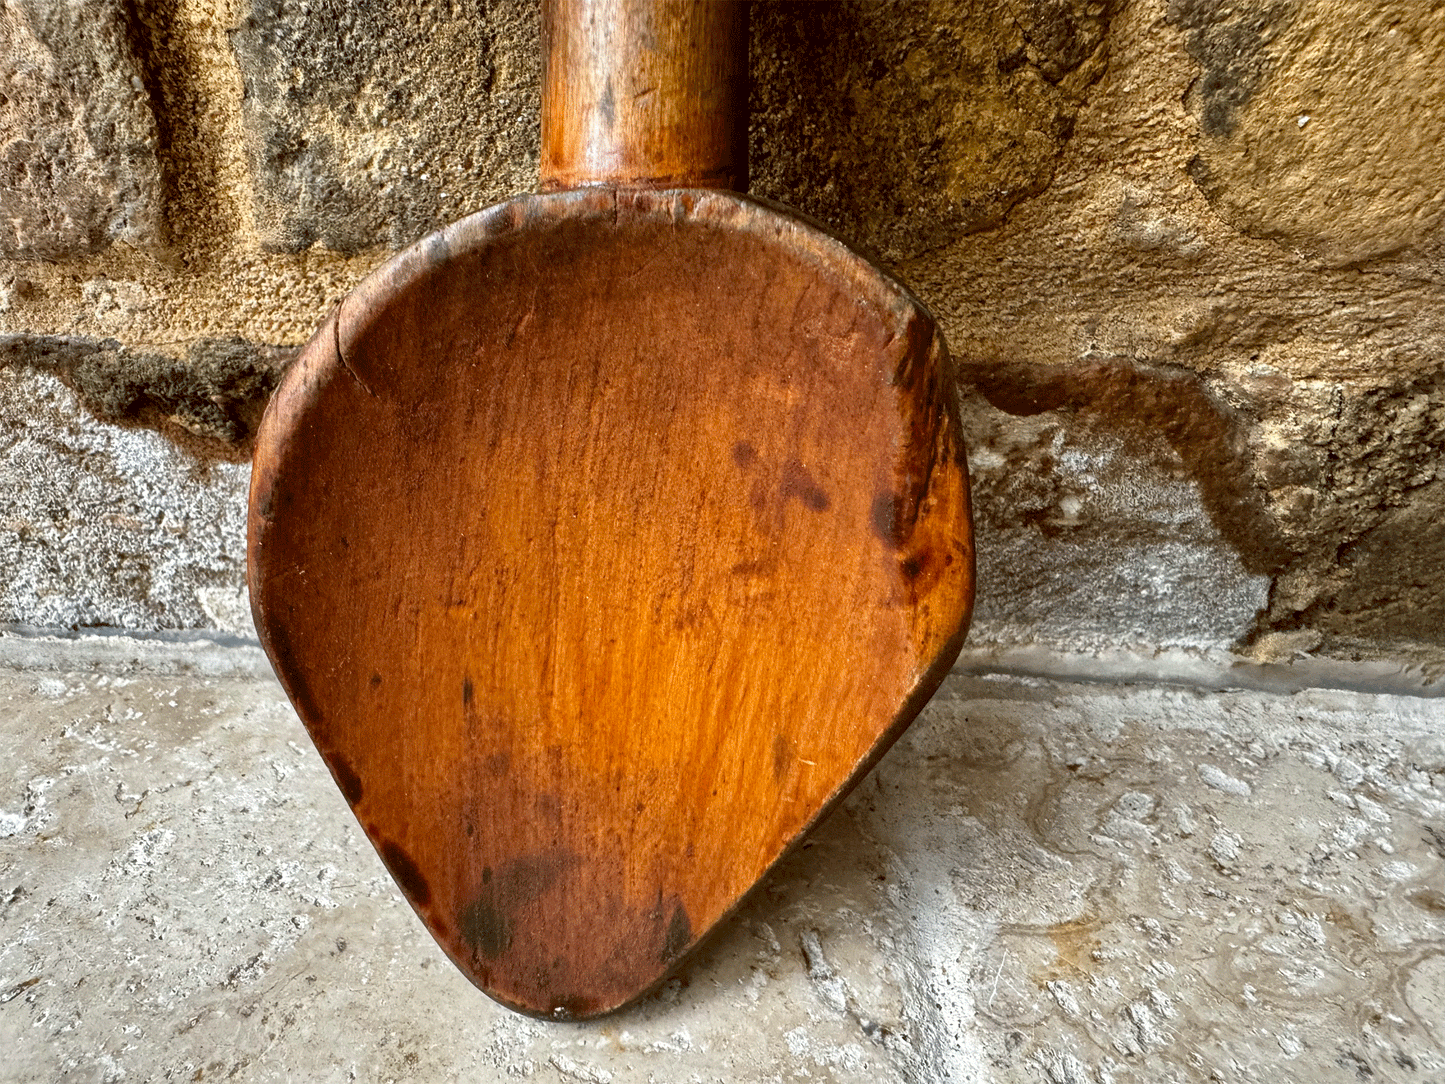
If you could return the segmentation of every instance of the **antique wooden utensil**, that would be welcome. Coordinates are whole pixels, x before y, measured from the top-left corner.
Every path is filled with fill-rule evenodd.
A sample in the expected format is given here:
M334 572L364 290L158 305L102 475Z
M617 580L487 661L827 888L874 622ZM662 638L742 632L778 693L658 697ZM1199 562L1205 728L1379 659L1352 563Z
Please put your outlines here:
M346 798L406 897L453 961L487 994L522 1012L575 1019L618 1008L657 984L864 772L927 701L958 653L971 609L973 566L966 471L945 346L928 312L899 285L810 221L729 190L745 188L746 3L556 0L545 5L542 188L460 221L399 254L343 300L309 343L271 402L257 445L250 502L249 573L256 624L282 682Z

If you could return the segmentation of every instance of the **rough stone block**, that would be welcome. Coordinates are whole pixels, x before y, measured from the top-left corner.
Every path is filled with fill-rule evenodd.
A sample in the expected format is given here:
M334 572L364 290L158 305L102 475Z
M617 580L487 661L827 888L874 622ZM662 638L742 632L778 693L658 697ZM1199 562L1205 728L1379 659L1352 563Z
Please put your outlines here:
M1291 553L1271 595L1266 623L1279 631L1311 630L1305 646L1347 656L1365 645L1383 646L1398 657L1438 655L1445 631L1445 465L1445 375L1438 372L1369 384L1307 381L1289 389L1254 436L1253 469L1266 488L1269 509Z
M117 0L3 0L0 4L0 258L54 258L96 252L117 240L140 248L162 241L162 178L157 155L158 135L141 66L132 50L126 22L127 6Z
M979 543L979 588L971 641L1008 644L1051 643L1095 650L1122 643L1205 649L1224 647L1243 637L1268 599L1269 576L1284 559L1283 547L1238 450L1230 418L1198 380L1136 365L1097 363L1053 371L963 364L960 375L972 390L963 403Z
M753 191L794 205L891 258L901 259L940 247L967 233L999 225L1011 206L1047 187L1088 89L1105 70L1112 4L1086 0L1029 0L984 4L945 0L920 3L814 2L754 4L752 122Z
M1204 71L1189 95L1200 124L1198 151L1189 172L1218 212L1238 229L1338 265L1355 263L1441 240L1445 214L1445 106L1445 6L1406 0L1367 5L1341 4L1333 0L1284 0L1243 5L1222 0L1174 0L1172 15L1185 30L1187 49Z
M797 205L865 244L899 257L939 246L966 232L997 225L1011 205L1046 186L1088 87L1102 73L1111 4L1082 0L1026 0L982 6L946 0L919 5L842 2L756 5L752 45L754 191ZM346 253L377 244L398 246L479 207L535 186L538 29L534 6L511 0L480 5L361 4L259 0L232 39L246 85L245 110L259 224L270 247L294 251L316 243Z
M343 253L378 245L401 246L457 218L534 185L538 150L538 28L536 6L523 0L501 0L484 4L316 0L258 0L231 39L245 85L244 116L253 175L257 223L268 248L297 252L316 243Z
M252 441L267 399L297 348L265 346L237 338L222 340L202 339L192 342L184 358L129 349L114 341L79 337L0 335L0 370L9 367L37 370L57 376L79 396L81 405L103 424L155 429L202 459L249 460Z
M244 464L200 460L153 430L97 424L74 393L52 375L14 364L0 367L0 569L0 624L55 628L218 629L237 635L253 635L244 594L245 494L249 472ZM101 406L105 350L69 362ZM112 406L135 407L145 399L121 388ZM170 409L181 415L185 409L179 400ZM148 409L164 410L163 403L152 402Z

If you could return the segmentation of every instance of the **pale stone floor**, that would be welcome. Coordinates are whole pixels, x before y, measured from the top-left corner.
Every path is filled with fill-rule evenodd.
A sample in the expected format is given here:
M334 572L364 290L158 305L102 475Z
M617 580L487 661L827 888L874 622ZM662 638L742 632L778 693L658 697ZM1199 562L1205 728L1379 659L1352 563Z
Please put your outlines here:
M435 948L391 884L254 649L205 647L169 653L110 642L20 653L30 668L0 669L0 1076L4 1081L428 1081L647 1082L728 1081L948 1082L1445 1081L1445 700L1314 690L1294 695L957 675L854 796L750 900L710 947L642 1006L589 1025L538 1022L508 1013L469 986Z

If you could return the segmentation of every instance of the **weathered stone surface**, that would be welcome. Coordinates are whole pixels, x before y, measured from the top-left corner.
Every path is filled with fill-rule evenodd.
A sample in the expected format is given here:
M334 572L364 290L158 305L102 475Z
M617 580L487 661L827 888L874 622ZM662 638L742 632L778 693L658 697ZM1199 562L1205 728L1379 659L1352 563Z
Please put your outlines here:
M1379 517L1381 522L1342 547L1339 572L1331 581L1332 591L1322 591L1299 618L1301 624L1317 629L1335 651L1368 649L1368 645L1411 643L1445 648L1445 503L1445 471L1437 467L1437 480L1411 493L1401 506L1388 509Z
M99 424L56 377L17 365L0 366L0 570L0 623L65 628L108 626L136 629L213 628L240 635L253 635L243 589L245 494L250 470L241 464L200 460L153 431ZM80 370L109 363L94 356L71 361Z
M1445 159L1439 152L1445 131L1445 6L1408 0L1362 5L1334 0L1278 0L1241 5L1227 0L1172 0L1171 15L1187 33L1188 50L1204 69L1190 94L1200 125L1199 147L1189 171L1218 212L1239 229L1337 264L1356 263L1420 245L1439 249L1445 241Z
M1268 511L1278 524L1291 555L1281 569L1263 628L1309 634L1304 646L1338 654L1354 653L1367 644L1390 644L1394 650L1445 645L1445 479L1445 374L1434 372L1369 386L1337 382L1295 382L1255 431L1252 470L1267 488Z
M1010 206L1045 187L1090 83L1103 71L1110 4L1086 0L1021 0L991 7L941 0L918 6L848 2L758 5L754 21L754 192L795 204L863 243L897 256L936 247L966 232L997 225ZM536 154L536 24L532 6L514 2L434 8L429 6L299 4L262 0L233 38L247 88L246 112L260 226L268 245L295 251L316 241L343 252L381 243L395 247L462 214L533 186Z
M969 232L997 226L1013 205L1047 186L1088 88L1107 64L1107 30L1114 3L1097 0L1019 0L989 4L942 0L906 4L845 1L755 4L752 54L753 96L752 168L754 192L785 201L823 220L849 238L897 259L938 248Z
M1262 657L1368 655L1445 666L1440 581L1445 337L1445 268L1440 247L1441 4L1369 6L1309 0L937 3L759 5L754 31L756 191L795 203L888 255L941 320L962 372L977 484L981 573L975 642L1240 647ZM296 344L393 243L532 183L535 13L529 4L443 7L220 5L171 0L134 9L161 125L177 259L160 262L121 244L64 264L14 259L0 263L0 329L64 354L53 366L101 417L157 426L207 457L238 457L269 378L252 361L211 369L206 357L233 339ZM453 207L423 174L434 159L464 169L478 187ZM250 172L242 146L250 133L303 149Z
M244 130L241 120L242 81L236 69L228 35L247 0L133 0L127 6L134 35L145 55L148 82L160 132L162 165L166 191L166 224L184 272L166 277L154 268L146 277L150 286L172 276L186 281L203 269L216 270L217 259L230 251L243 250L254 262L256 242L249 212L250 186L244 152Z
M1271 575L1281 568L1286 553L1249 474L1235 421L1196 378L1117 362L1055 371L964 365L963 382L976 392L963 403L978 532L979 588L973 638L991 643L1051 643L1076 649L1125 644L1207 649L1233 644L1266 606Z
M134 54L127 19L128 6L119 0L3 0L0 4L0 258L53 258L95 252L118 240L133 246L154 246L163 239L161 174L157 156L158 137L143 68Z
M153 428L202 457L246 461L268 396L297 349L258 345L239 339L193 341L184 359L129 349L114 341L81 338L0 335L0 372L9 367L34 369L57 376L79 395L81 403L103 424Z
M978 633L989 640L1215 646L1223 643L1350 656L1373 645L1419 661L1445 644L1445 376L1437 372L1369 387L1356 382L1290 382L1261 368L1243 386L1119 359L1052 371L1042 366L964 365L963 382L978 394L966 404L981 542Z
M267 247L296 252L316 243L346 253L381 244L397 248L472 211L534 186L538 140L538 18L535 4L521 0L459 0L442 4L380 0L256 0L232 38L245 84L244 108L258 228Z
M1200 619L1172 626L1183 635L1239 621L1230 640L1263 658L1288 658L1297 652L1404 657L1438 671L1444 614L1431 569L1440 547L1427 523L1445 519L1434 479L1443 454L1438 430L1445 405L1445 281L1427 243L1408 245L1367 273L1306 260L1240 230L1211 207L1187 171L1203 140L1199 98L1206 87L1177 3L1127 6L1110 21L1109 69L1091 93L1048 190L1015 206L1004 225L905 263L904 274L942 317L970 401L971 450L979 470L980 636L992 636L989 614L1031 614L1042 640L1092 637L1091 613L1131 637L1141 625L1100 600L1143 576L1140 554L1155 554L1161 594ZM1094 485L1052 448L1025 452L1035 432L1046 432L1059 451L1115 447L1118 500L1106 515L1091 513ZM1171 557L1163 544L1171 477L1185 479L1198 504ZM1200 579L1242 584L1268 576L1268 591L1235 592L1201 603ZM1198 548L1213 532L1214 545L1232 549L1245 580L1231 579ZM992 469L1023 509L1052 507L1032 523L1008 509ZM1273 4L1232 4L1230 19L1262 18ZM1082 515L1075 525L1057 511L1064 494L1076 497ZM1055 389L1036 416L1026 401L1041 386ZM1219 44L1217 66L1249 59ZM1193 112L1179 105L1197 79ZM1402 560L1406 534L1416 543L1410 560ZM1240 68L1233 85L1249 85L1250 71ZM1014 621L1008 637L1027 635ZM1330 13L1305 12L1317 24Z
M146 671L144 644L117 670L79 644L52 649L50 670L0 674L0 886L0 1046L14 1080L529 1080L541 1084L817 1080L846 1084L1157 1084L1161 1081L1434 1081L1445 1071L1444 956L1445 701L1316 691L1288 696L955 677L855 794L747 900L714 941L657 993L626 1013L579 1026L519 1018L487 1000L452 968L399 895L273 682ZM224 671L187 652L190 669Z

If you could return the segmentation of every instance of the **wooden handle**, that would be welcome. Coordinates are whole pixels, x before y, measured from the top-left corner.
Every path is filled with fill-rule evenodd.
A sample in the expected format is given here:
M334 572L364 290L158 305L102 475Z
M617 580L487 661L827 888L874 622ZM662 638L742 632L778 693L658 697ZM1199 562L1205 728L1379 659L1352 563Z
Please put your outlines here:
M605 184L649 188L714 188L747 190L747 79L748 3L743 0L543 0L543 70L540 184L543 192Z

